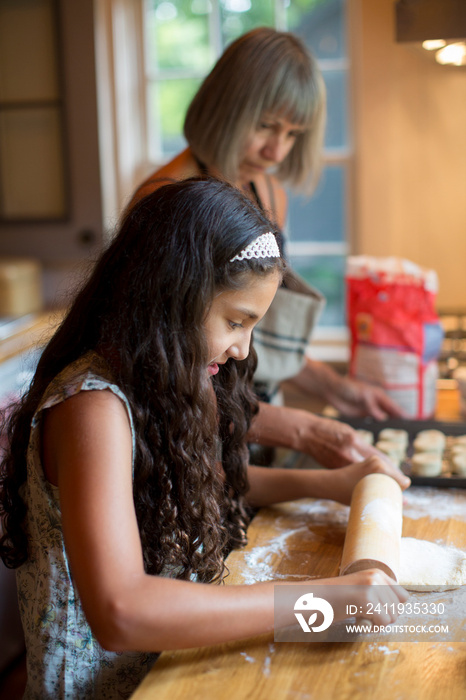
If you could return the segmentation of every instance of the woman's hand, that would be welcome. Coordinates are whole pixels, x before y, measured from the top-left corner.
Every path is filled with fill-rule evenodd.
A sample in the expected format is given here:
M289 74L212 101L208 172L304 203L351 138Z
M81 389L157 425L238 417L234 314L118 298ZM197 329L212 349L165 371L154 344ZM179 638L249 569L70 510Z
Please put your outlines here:
M375 456L386 459L381 453L372 446L366 443L353 428L346 424L337 420L317 416L306 411L296 410L295 421L296 437L293 445L295 449L311 456L322 466L332 469L340 467Z
M314 361L306 357L304 366L297 376L289 380L306 394L317 396L330 404L343 414L350 416L370 416L378 420L383 420L389 417L403 417L403 411L386 393L381 387L340 375L328 365L321 362Z
M332 469L345 466L372 456L378 456L383 458L380 452L363 441L355 430L345 423L332 419L318 416L305 410L260 403L260 409L258 414L254 419L248 437L249 441L272 447L282 446L307 454L323 467Z
M401 409L387 394L381 387L364 382L358 381L349 377L341 377L339 382L335 384L334 390L328 400L341 414L349 416L370 416L378 420L384 420L390 417L403 417L403 413Z

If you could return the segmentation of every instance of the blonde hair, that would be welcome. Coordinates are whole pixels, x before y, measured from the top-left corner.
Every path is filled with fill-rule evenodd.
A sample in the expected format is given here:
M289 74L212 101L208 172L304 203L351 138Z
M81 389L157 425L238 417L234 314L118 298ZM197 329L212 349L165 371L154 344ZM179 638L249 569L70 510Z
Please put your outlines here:
M305 131L297 137L293 148L277 169L276 174L279 179L312 192L320 176L326 112L326 94L324 82L318 64L301 41L292 34L264 27L250 31L240 37L228 47L203 82L191 103L185 119L184 134L194 154L208 166L217 168L224 178L235 181L242 151L250 133L258 127L264 116L278 116L305 127Z

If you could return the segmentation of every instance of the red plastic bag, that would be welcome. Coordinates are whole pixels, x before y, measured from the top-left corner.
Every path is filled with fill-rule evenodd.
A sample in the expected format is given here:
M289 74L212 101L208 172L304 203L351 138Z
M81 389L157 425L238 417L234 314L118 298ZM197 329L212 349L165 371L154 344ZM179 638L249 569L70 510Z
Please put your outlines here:
M443 330L435 310L435 301L438 288L437 274L432 270L424 270L410 261L393 258L373 258L366 256L353 256L348 258L346 279L347 285L347 312L350 335L350 375L358 379L380 385L404 411L411 418L423 419L432 417L435 411L438 368L437 360L443 338Z

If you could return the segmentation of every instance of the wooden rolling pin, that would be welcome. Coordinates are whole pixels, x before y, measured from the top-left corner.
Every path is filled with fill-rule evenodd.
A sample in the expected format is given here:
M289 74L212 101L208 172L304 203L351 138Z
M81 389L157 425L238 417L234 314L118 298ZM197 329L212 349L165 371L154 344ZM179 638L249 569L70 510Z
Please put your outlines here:
M382 474L369 474L360 481L353 490L348 524L340 568L340 576L371 568L379 568L396 580L400 561L400 544L402 529L402 492L397 482L389 476Z

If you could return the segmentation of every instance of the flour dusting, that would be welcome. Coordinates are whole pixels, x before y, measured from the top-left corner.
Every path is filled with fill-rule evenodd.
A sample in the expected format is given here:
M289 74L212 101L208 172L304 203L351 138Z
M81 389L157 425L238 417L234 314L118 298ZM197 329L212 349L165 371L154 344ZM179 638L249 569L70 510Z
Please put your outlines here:
M452 518L457 520L466 521L466 512L464 507L464 503L455 503L454 498L455 494L464 494L464 492L458 489L449 489L444 491L430 487L416 487L407 490L403 495L403 515L411 519L417 519L428 517L431 519L444 520Z
M388 647L384 645L380 645L378 648L378 650L383 652L386 655L399 654L401 650L397 649L391 649Z
M303 527L298 530L290 529L283 532L265 545L255 547L250 551L244 554L245 569L243 572L244 584L249 584L258 582L271 580L278 577L274 572L273 561L276 556L286 551L286 542L289 537L297 532L302 531Z
M384 655L398 654L400 653L399 649L390 649L388 646L384 645L378 645L377 643L373 643L368 646L369 651L376 651L384 653Z
M275 645L273 644L269 644L269 655L265 658L262 670L264 675L269 678L271 671L271 655L274 653L275 649Z
M263 545L259 545L244 553L244 567L242 571L243 582L248 585L259 582L282 579L287 580L309 580L309 575L292 574L286 575L276 572L275 562L276 558L287 554L289 537L300 533L302 539L312 540L315 536L311 529L311 525L341 524L346 526L348 519L349 507L327 500L322 499L309 502L308 500L297 501L290 505L287 516L278 516L274 522L279 534ZM290 527L289 510L292 514L293 526ZM307 562L303 560L302 565L306 566Z

